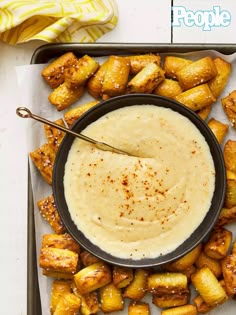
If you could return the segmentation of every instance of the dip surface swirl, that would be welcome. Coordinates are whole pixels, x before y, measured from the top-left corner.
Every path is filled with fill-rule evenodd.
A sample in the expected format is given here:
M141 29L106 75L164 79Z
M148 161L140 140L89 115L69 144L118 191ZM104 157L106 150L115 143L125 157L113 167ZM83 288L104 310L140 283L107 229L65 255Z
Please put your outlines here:
M96 121L83 130L83 134L121 149L131 152L136 156L128 156L100 150L91 144L79 139L75 139L71 147L65 167L64 182L65 198L73 221L89 240L106 252L116 257L137 259L148 258L154 258L171 252L184 242L202 222L210 207L214 191L215 177L215 170L213 160L207 143L197 128L185 117L172 110L152 105L135 105L118 109L107 114Z

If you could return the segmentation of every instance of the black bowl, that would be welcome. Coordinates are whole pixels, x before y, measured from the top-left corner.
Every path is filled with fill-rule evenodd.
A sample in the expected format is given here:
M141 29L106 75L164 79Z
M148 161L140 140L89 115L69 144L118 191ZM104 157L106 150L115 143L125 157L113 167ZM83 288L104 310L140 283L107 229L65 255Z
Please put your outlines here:
M129 95L114 97L97 105L88 111L73 125L72 129L77 132L80 132L93 122L110 111L126 106L149 104L169 108L187 117L200 131L205 138L209 146L214 162L216 173L214 194L212 200L211 206L203 221L187 240L172 252L155 258L146 258L139 260L126 259L115 257L105 252L100 248L91 243L77 227L72 220L68 209L64 194L64 188L63 184L64 170L70 148L75 137L67 134L63 140L57 154L53 174L53 194L55 199L55 203L62 221L71 235L82 247L103 260L117 265L131 267L145 267L158 266L176 259L184 255L190 251L195 247L208 235L217 219L223 204L226 188L226 179L224 161L221 149L214 135L205 122L196 114L191 110L177 102L167 98L149 94L134 94Z

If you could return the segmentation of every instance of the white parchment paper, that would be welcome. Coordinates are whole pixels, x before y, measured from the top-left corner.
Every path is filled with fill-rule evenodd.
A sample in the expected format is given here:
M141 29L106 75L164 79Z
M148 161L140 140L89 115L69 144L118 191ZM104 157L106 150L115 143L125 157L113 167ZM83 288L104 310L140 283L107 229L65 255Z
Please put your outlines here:
M49 103L48 96L51 92L51 90L41 77L41 71L46 64L39 65L30 65L17 67L17 76L18 84L21 94L21 105L29 108L33 113L51 120L55 120L59 118L63 118L63 112L57 112L56 108ZM48 223L43 220L39 212L37 205L37 201L52 194L52 188L43 179L32 163L31 164L30 170L32 182L34 203L34 212L36 232L36 238L37 260L38 260L41 245L42 235L46 233L53 233ZM229 82L226 87L221 96L222 97L227 95L236 88L236 53L231 55L223 55L215 51L201 51L184 54L174 54L180 56L184 56L193 60L209 55L213 57L219 56L226 60L232 64L232 71ZM43 125L32 120L26 121L28 130L28 152L33 151L46 142ZM50 315L50 296L52 280L42 275L41 269L38 266L38 273L42 310L42 315ZM210 312L211 315L221 315L219 314L235 315L236 301L229 301ZM213 106L213 110L208 118L212 117L224 123L229 123L228 119L224 113L219 99ZM77 102L70 107L71 108L92 100L92 97L86 92ZM153 314L160 314L162 310L152 305L151 298L147 293L143 301L148 301L150 305ZM236 130L230 126L229 131L221 148L228 139L236 140ZM123 314L127 314L127 309L128 301L126 301L124 310L120 312L113 312L114 315ZM226 227L231 230L236 238L236 223ZM105 57L103 58L97 58L101 63Z

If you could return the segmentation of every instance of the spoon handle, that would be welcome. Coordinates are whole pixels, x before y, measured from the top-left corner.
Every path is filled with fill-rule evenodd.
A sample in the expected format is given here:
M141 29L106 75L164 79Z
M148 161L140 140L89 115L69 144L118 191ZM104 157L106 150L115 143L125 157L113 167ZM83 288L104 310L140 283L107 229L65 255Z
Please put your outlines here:
M83 140L89 142L93 144L98 148L105 151L109 151L121 154L131 155L130 154L126 152L111 146L105 143L97 141L91 138L79 133L77 133L67 128L48 120L42 117L36 115L31 112L28 108L24 107L19 107L16 109L16 113L19 117L24 118L30 118L45 124L49 125L66 133L70 134Z

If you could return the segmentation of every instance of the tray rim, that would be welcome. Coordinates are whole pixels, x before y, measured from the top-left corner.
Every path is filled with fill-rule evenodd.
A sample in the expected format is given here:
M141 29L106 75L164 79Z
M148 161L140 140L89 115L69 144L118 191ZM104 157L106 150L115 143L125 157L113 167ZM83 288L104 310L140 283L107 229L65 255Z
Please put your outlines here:
M171 53L184 53L192 51L209 50L215 50L224 54L228 55L236 53L236 44L207 44L175 43L177 44L169 43L97 43L60 43L44 44L38 47L33 53L31 59L30 64L48 63L53 55L58 54L58 55L70 51L83 54L92 52L98 56L109 54L136 53L158 52L162 53L167 51ZM27 315L43 315L41 309L41 305L37 271L38 267L36 257L35 231L34 218L33 192L31 182L29 164L28 167L28 210L27 247Z

